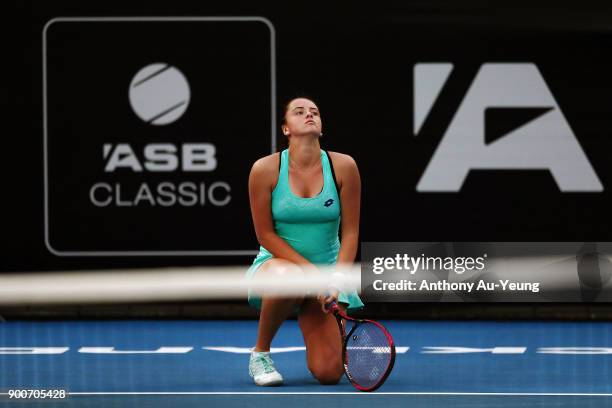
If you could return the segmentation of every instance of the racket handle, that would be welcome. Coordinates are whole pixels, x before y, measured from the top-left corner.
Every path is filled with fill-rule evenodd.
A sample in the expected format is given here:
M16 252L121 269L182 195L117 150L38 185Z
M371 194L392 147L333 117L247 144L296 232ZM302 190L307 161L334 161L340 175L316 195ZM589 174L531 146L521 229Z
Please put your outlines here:
M334 313L338 312L340 310L338 305L337 305L336 301L333 301L325 305L325 308L330 311Z

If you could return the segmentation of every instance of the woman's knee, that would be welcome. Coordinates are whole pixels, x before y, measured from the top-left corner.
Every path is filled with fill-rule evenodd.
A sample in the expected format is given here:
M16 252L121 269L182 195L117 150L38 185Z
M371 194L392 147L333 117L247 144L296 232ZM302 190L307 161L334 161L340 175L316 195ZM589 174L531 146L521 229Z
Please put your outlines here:
M342 376L344 371L341 362L333 362L327 361L310 365L309 369L313 375L321 384L326 385L333 385L338 383Z
M259 276L272 277L279 277L294 276L298 277L303 276L304 272L300 266L294 263L276 258L272 258L261 266L261 270L258 273Z
M277 285L283 280L286 280L288 284L295 278L300 278L303 274L302 268L298 265L281 259L273 258L264 263L260 268L255 277L251 286L251 290L253 294L272 301L284 303L289 302L299 306L303 302L304 296L292 287L288 287L290 290L285 287Z

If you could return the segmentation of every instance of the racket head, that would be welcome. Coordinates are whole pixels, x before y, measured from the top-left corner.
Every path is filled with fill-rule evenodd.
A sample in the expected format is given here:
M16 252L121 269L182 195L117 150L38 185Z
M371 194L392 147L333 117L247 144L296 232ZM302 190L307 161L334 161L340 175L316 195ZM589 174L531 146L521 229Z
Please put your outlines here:
M353 386L360 391L369 392L376 390L386 381L393 368L396 355L395 345L392 337L388 330L381 324L375 321L364 319L365 320L351 318L344 313L336 306L332 305L330 309L337 316L343 342L342 355L345 374ZM354 324L348 329L342 325L341 319Z

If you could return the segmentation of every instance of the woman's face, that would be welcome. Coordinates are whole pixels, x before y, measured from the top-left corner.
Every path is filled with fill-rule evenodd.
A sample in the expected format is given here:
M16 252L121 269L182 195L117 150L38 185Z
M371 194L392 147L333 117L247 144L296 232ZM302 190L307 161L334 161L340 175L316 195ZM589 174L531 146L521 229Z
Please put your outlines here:
M319 137L322 132L322 125L319 111L316 105L311 100L303 98L297 98L290 102L285 113L285 123L283 126L283 133L287 136L310 134Z

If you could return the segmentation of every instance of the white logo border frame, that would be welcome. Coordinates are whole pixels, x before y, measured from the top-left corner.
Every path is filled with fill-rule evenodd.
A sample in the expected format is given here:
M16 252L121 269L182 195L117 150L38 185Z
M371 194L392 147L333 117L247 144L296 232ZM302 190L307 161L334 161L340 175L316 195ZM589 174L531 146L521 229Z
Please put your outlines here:
M185 251L59 251L51 246L49 231L48 163L47 90L47 48L46 39L47 31L52 24L60 22L151 22L183 21L248 22L263 22L270 31L270 51L271 67L270 71L271 89L271 153L276 152L276 37L274 25L269 19L259 16L227 16L205 17L58 17L50 19L45 25L42 31L42 51L43 115L44 203L44 239L46 248L54 255L63 257L76 256L95 256L104 257L127 256L241 256L256 255L258 250L207 250Z

